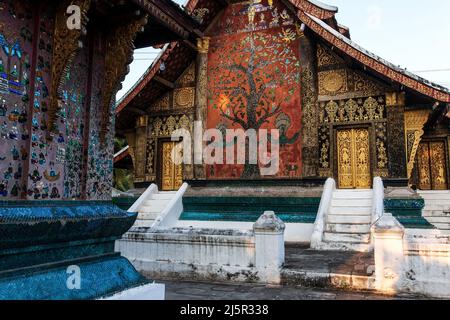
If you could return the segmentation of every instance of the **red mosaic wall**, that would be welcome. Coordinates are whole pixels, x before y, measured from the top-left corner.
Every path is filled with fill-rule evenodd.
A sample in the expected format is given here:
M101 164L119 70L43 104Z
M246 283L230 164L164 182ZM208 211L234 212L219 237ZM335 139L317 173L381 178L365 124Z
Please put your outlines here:
M299 46L300 27L294 17L280 1L261 0L250 3L246 2L230 5L210 33L211 37L208 60L208 105L207 128L216 128L224 132L227 129L280 129L280 169L275 176L260 176L261 162L259 166L216 164L207 166L207 179L297 178L301 176L301 112ZM224 141L224 159L227 152L237 152L233 141Z

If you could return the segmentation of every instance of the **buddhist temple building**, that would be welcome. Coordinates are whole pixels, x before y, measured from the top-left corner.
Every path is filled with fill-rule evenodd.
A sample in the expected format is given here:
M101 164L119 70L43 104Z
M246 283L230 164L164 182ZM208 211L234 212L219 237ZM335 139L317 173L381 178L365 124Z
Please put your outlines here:
M133 225L137 213L126 213L111 204L115 96L125 76L135 48L157 45L180 40L193 41L202 34L197 32L199 24L178 6L169 0L159 1L147 0L125 1L108 0L34 1L0 1L0 268L0 299L64 299L97 298L147 282L126 259L114 252L114 242ZM74 280L72 289L68 284L67 273L83 274L81 285ZM68 266L76 266L75 270L69 272Z
M116 166L132 165L136 187L145 187L155 182L162 190L177 190L185 180L193 186L229 186L247 182L276 185L322 185L328 177L335 178L340 189L371 188L374 177L382 177L385 186L402 187L413 186L423 190L446 190L450 188L449 148L450 136L448 121L450 94L448 89L423 79L367 51L351 40L351 31L336 20L338 8L307 0L266 0L232 1L190 0L184 8L198 23L203 36L194 40L174 41L166 45L160 55L139 81L118 104L115 111L117 135L127 138L129 147L116 157ZM193 133L195 121L200 121L205 129L217 129L224 132L228 129L279 129L280 170L275 174L267 177L259 174L261 164L255 168L245 164L171 164L169 158L175 143L170 140L173 130L184 128Z

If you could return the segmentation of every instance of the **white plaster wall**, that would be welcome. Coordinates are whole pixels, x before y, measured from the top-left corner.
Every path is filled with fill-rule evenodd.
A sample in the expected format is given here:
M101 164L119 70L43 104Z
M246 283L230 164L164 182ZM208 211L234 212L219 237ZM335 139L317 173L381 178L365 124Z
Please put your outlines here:
M132 229L124 238L116 242L116 249L132 263L138 271L149 277L165 278L163 277L194 279L208 279L246 281L255 277L255 238L251 232L245 233L230 230L226 231L209 230L210 234L204 231L188 229L180 230L168 230L164 232L160 230L155 233L144 229Z
M403 290L415 293L424 294L428 296L437 297L450 298L450 239L438 235L424 236L419 234L412 237L410 236L404 240L404 263L403 270L404 274L403 283Z
M450 298L450 236L435 230L404 229L390 214L386 214L374 225L375 251L375 264L376 286L377 290L388 293L406 292L440 298Z
M244 230L251 230L253 227L253 223L249 222L233 222L211 221L187 221L179 220L176 225L178 227L187 228L191 227L196 228L203 228L225 230L225 229ZM310 243L312 234L314 229L314 224L298 223L285 223L286 227L284 235L285 242L289 242Z

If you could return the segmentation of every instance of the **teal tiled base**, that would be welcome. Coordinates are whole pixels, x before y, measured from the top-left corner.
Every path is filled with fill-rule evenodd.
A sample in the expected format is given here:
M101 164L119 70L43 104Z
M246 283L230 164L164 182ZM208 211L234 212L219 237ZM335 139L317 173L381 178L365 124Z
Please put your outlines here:
M0 300L95 299L144 284L146 280L136 271L129 261L114 252L114 244L133 224L136 219L137 213L127 213L109 202L71 201L13 201L0 203ZM78 266L80 271L81 288L72 290L66 285L72 274L68 272L68 266Z
M184 211L179 220L200 221L216 221L239 222L255 222L266 210L274 211L280 219L287 223L314 223L320 202L320 198L300 197L183 197L183 203Z
M384 200L385 212L391 213L405 228L424 229L435 229L422 215L422 210L426 204L422 198L408 199L400 199L392 198Z
M93 299L108 295L111 295L122 290L141 285L145 283L145 279L137 272L128 260L117 255L110 255L112 256L93 259L93 260L65 262L60 265L45 265L32 270L17 272L13 275L2 277L0 275L0 300L70 300ZM69 289L67 282L71 283L70 278L74 273L68 273L67 266L75 265L80 268L80 289Z

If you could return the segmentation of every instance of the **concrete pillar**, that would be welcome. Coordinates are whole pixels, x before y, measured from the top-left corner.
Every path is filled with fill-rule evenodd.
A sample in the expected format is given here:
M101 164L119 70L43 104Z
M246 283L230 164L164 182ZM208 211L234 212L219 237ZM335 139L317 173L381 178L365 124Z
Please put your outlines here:
M255 238L255 255L256 267L261 281L272 284L278 284L281 282L280 271L284 263L285 257L284 236L285 224L277 217L273 211L267 211L257 220L253 227Z
M386 94L387 124L387 132L389 168L389 179L384 180L389 184L392 179L392 183L398 186L407 186L408 181L407 176L407 168L405 140L405 122L404 118L405 106L405 93L397 93L395 92Z
M203 132L206 128L207 114L207 103L208 81L207 73L208 69L208 58L209 42L210 38L206 37L197 39L197 48L198 52L197 56L196 65L197 69L196 76L195 109L196 107L195 117L195 121L201 123L202 127L201 130L197 130L193 138L201 141L203 136ZM194 163L194 173L195 179L205 179L206 175L206 167L202 164ZM197 145L202 146L202 150L193 150L198 155L203 149L204 143L197 142ZM194 146L196 145L194 141Z
M141 116L136 119L136 130L134 154L134 158L135 162L133 164L134 166L135 182L145 182L146 165L147 153L146 155L147 147L147 135L148 117L146 114L145 116Z
M404 253L403 247L404 227L389 213L385 213L372 227L372 232L374 239L375 269L375 275L376 279L375 284L376 289L384 293L393 294L401 291L403 285Z

